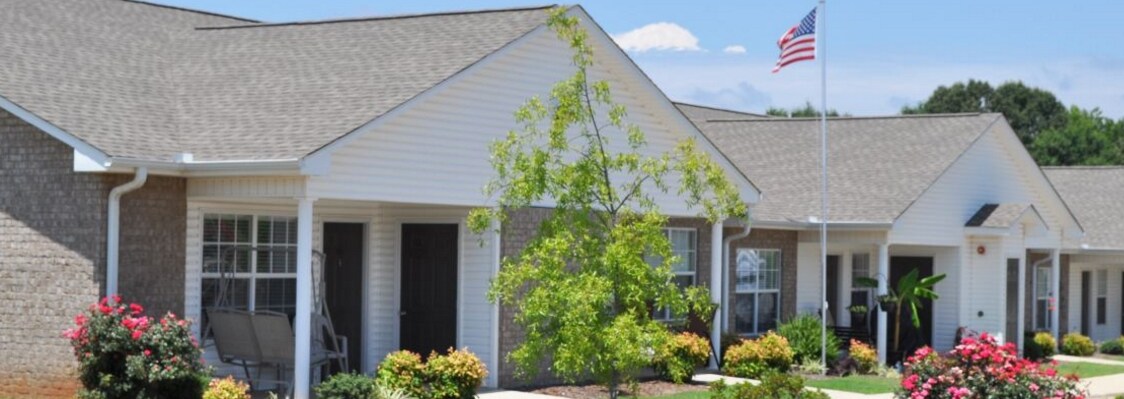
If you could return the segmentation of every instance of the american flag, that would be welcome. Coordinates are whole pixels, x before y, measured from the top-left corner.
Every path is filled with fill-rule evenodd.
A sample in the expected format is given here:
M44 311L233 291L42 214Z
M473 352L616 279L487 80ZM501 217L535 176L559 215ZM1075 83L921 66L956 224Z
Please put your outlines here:
M787 30L778 41L778 46L781 50L780 57L772 71L774 73L778 72L781 68L796 62L815 59L815 43L816 9L813 9L800 23Z

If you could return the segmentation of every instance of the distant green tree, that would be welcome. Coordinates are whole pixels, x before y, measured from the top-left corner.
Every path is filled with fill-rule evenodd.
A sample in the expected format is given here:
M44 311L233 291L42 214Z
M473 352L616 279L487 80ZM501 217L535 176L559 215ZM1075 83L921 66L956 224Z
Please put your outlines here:
M1029 148L1030 152L1040 165L1117 165L1124 164L1124 119L1117 121L1104 117L1099 109L1085 110L1075 107L1070 108L1065 126L1057 129L1051 129L1041 132Z
M1029 87L1019 81L1009 81L993 89L989 83L970 79L967 83L958 82L950 86L940 86L924 101L913 107L907 106L902 109L903 114L955 113L966 112L995 112L1003 114L1022 142L1029 147L1039 133L1046 130L1062 128L1066 122L1066 108L1051 92L1033 87Z
M908 106L902 108L902 114L958 113L969 112L990 112L987 106L988 99L995 91L988 82L969 79L968 83L957 82L949 86L940 86L932 93L928 99L912 107Z
M820 110L809 102L806 102L804 106L790 109L786 109L777 107L771 107L766 110L767 115L776 117L803 118L817 117L821 116ZM827 115L830 117L837 117L841 115L834 109L829 109Z

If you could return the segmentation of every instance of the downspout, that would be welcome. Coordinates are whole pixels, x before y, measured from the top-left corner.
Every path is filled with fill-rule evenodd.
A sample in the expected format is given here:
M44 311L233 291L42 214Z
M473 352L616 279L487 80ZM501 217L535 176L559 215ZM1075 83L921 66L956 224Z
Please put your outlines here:
M133 180L112 189L109 195L107 237L106 297L110 297L118 293L119 258L120 212L120 202L122 196L143 186L147 182L148 171L146 167L138 167Z
M723 260L720 267L721 273L721 289L724 294L720 305L721 313L721 326L723 331L726 331L728 327L729 305L730 292L725 292L729 289L727 280L729 272L729 263L731 252L731 247L732 242L749 236L752 229L749 216L747 214L743 231L734 235L727 237L723 240ZM720 342L714 346L720 349Z

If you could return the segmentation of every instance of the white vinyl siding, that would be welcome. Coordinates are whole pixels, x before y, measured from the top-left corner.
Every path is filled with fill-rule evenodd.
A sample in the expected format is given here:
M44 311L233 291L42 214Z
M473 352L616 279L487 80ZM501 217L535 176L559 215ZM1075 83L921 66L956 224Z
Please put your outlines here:
M781 251L776 249L759 249L739 248L737 252L735 273L736 277L734 301L735 331L740 334L757 335L776 328L779 318L781 298L780 279Z
M518 126L511 114L532 96L547 97L553 84L573 73L569 50L552 32L544 28L498 52L497 57L438 87L436 92L388 117L369 131L333 151L329 175L310 177L308 188L310 194L323 198L464 206L482 206L490 201L480 190L495 173L490 164L490 144ZM590 79L606 79L611 82L614 101L628 108L628 121L643 129L649 146L644 150L649 156L672 150L678 142L697 133L682 128L689 125L678 111L656 107L667 100L650 96L650 91L640 85L650 85L626 60L616 60L614 56L601 59L590 71ZM698 209L688 209L675 184L652 197L664 213L671 216L696 216ZM610 151L625 150L628 144L622 133L611 131ZM695 137L700 148L709 148L710 144L700 137ZM738 187L749 187L743 178ZM549 201L535 205L550 206ZM679 125L670 122L683 120Z
M1023 163L1020 159L1027 156L1016 138L1006 137L1009 133L1006 127L999 123L986 133L957 160L895 221L890 240L894 244L960 246L964 238L964 225L985 203L1021 203L1034 205L1050 229L1050 242L1028 243L1027 247L1055 248L1059 230L1076 231L1064 207L1048 184L1040 181L1039 171L1032 162Z

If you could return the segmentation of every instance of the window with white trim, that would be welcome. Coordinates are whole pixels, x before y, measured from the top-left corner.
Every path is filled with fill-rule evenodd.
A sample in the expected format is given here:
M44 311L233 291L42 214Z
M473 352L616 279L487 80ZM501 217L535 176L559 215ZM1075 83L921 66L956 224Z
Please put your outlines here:
M224 306L250 310L266 310L284 313L292 317L295 313L296 254L297 228L296 217L254 215L205 214L203 228L202 305L204 309L215 305L220 293L221 272L225 272L227 283ZM259 249L252 252L251 247Z
M780 273L781 251L776 249L756 249L738 248L736 255L736 280L734 300L735 322L735 331L740 334L760 334L776 328L780 312Z
M850 303L848 307L856 305L860 305L867 306L868 310L872 305L871 287L862 287L859 281L862 278L871 278L870 263L870 253L856 253L852 254L851 285L851 292Z
M1034 292L1035 304L1034 311L1035 329L1042 330L1047 330L1051 329L1051 313L1053 310L1050 287L1051 266L1039 266L1035 268L1034 283Z
M680 288L685 288L696 284L697 262L697 230L689 228L665 228L664 232L671 245L672 253L678 260L671 264L671 271L674 275L673 279ZM671 313L670 309L654 309L652 316L654 320L668 321L682 319L682 316L677 316ZM659 259L651 259L648 261L654 265L661 263Z
M1106 324L1107 318L1107 279L1108 277L1107 270L1096 270L1096 281L1096 320L1098 325L1102 325Z

